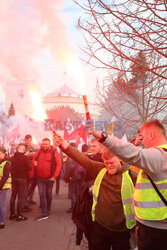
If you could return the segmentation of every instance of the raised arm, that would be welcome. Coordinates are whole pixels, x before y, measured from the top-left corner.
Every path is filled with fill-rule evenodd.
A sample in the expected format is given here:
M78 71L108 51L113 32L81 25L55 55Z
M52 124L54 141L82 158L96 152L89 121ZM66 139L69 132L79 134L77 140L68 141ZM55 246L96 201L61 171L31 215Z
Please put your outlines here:
M159 173L160 170L167 168L167 159L165 151L163 149L155 147L155 148L144 149L137 147L130 143L113 136L109 136L103 143L103 145L107 147L112 153L116 155L121 159L131 165L134 165L140 168L148 171L154 173ZM99 132L90 132L93 136L100 140L101 137L101 133Z
M65 153L71 158L73 159L87 170L90 175L94 178L95 178L100 170L105 167L103 163L98 162L94 161L91 160L74 147L70 146L63 138L58 135L56 135L53 139L55 146L59 146L61 150Z

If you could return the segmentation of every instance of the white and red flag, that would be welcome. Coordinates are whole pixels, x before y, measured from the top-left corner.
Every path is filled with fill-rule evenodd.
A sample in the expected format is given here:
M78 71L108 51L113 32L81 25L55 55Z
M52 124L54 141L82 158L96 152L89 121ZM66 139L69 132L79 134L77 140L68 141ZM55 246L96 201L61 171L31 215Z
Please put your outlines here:
M83 144L87 144L88 133L87 132L85 128L85 122L83 121L81 125L78 129L78 134L76 142L76 147L81 151L82 146Z
M64 139L69 141L76 140L78 132L76 130L75 131L73 126L72 123L68 117L65 127L64 132Z
M73 141L76 140L76 147L79 149L81 149L82 145L86 143L87 143L87 139L88 135L86 130L85 127L85 122L83 121L81 125L75 130L74 129L72 124L70 120L71 119L68 119L66 125L64 132L64 139L69 141Z

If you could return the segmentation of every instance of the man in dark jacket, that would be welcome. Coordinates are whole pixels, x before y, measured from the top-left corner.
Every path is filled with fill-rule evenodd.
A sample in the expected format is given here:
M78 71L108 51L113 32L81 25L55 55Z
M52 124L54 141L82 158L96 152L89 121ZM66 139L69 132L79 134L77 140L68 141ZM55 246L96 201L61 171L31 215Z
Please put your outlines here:
M73 210L76 202L76 198L79 190L79 188L83 180L85 173L84 169L75 161L69 157L68 156L65 166L65 172L63 180L67 183L68 183L69 187L69 194L71 201L71 207L65 212L69 213L72 213ZM71 146L76 147L76 144L74 143L70 143Z
M92 188L94 182L94 178L88 174L88 173L84 168L85 172L85 176L79 191L79 193L77 197L76 205L73 212L72 218L77 227L76 236L76 245L80 245L81 241L83 237L83 231L88 241L88 246L89 250L93 249L92 248L92 244L91 240L92 236L92 229L93 225L91 215L91 210L93 201L92 196L91 188ZM95 139L90 140L90 150L91 154L88 154L88 150L89 148L87 144L82 145L82 153L86 156L92 160L100 162L103 162L102 156L101 147L100 143Z
M28 177L28 173L31 169L31 168L28 157L24 155L25 151L25 145L22 143L21 142L18 146L17 151L11 159L12 166L11 170L12 178L12 193L10 201L10 215L9 219L11 220L17 218L16 220L18 221L22 221L27 219L27 217L24 217L22 214L23 201L24 201L27 184ZM15 210L15 201L18 194L17 209L17 215L16 217Z
M60 172L61 168L61 159L59 154L57 150L50 145L50 139L46 138L45 137L42 141L41 149L37 151L35 155L34 156L34 164L36 167L36 173L39 192L40 197L41 211L41 216L37 217L36 220L39 221L43 220L48 218L50 214L52 199L52 192L54 181L58 176Z
M29 205L35 205L36 203L37 202L33 201L33 198L36 186L37 186L37 181L34 174L34 165L32 164L33 154L35 154L36 150L32 145L32 136L29 134L28 133L25 137L24 141L25 143L25 155L29 157L31 167L31 171L29 171L29 176L27 186L26 193L24 201L23 212L30 212L32 210L30 206L29 208Z
M91 139L90 144L90 149L91 155L88 156L89 158L96 161L103 162L102 158L102 154L103 148L101 144L95 139L93 139L95 138Z

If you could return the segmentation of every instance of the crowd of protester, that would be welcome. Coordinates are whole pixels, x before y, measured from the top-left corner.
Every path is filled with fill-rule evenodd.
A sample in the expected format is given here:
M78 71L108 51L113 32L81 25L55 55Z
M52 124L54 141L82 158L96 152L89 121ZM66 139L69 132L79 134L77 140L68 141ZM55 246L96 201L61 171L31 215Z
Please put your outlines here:
M36 186L38 186L40 201L41 214L35 219L38 221L45 219L47 219L50 215L51 206L52 202L52 191L55 179L60 175L61 168L62 164L62 160L60 150L51 145L49 137L42 140L41 147L37 150L32 144L32 135L26 135L24 139L24 143L19 143L15 148L13 144L9 154L7 154L4 147L0 147L0 215L0 228L5 228L6 206L6 194L7 190L11 188L10 209L9 220L23 221L28 219L28 217L23 215L26 212L31 212L32 208L36 203L33 199ZM58 190L59 186L55 189ZM17 204L15 207L15 202Z
M167 140L164 126L156 119L145 122L142 126L138 137L139 145L135 145L131 143L121 140L114 136L108 136L106 132L89 131L98 141L104 145L106 149L103 151L102 156L104 163L96 162L90 159L66 142L61 136L57 135L54 138L55 145L60 147L62 151L85 168L89 175L95 179L93 186L93 204L91 212L93 221L90 239L89 249L98 250L104 249L108 250L112 249L119 250L131 249L130 242L130 235L135 229L137 238L137 245L139 250L163 250L167 249L167 157ZM140 171L134 171L132 165L140 169Z
M56 181L55 195L59 198L60 178L68 184L68 194L71 201L71 206L66 212L72 214L72 220L76 227L76 245L80 245L84 233L88 243L89 250L111 250L126 250L133 249L137 246L139 250L167 250L167 244L167 141L164 127L159 120L152 120L144 123L134 140L130 142L126 142L113 136L108 136L107 132L88 131L94 137L88 144L83 144L81 153L76 147L75 143L66 142L60 135L54 135L53 139L54 147L48 138L44 138L39 149L32 147L32 135L25 135L24 143L20 143L16 148L13 144L7 157L4 147L0 147L0 229L5 228L6 206L6 196L7 190L11 188L10 209L9 219L18 221L18 222L27 220L29 218L23 214L32 210L32 205L37 204L34 200L34 193L36 186L38 187L41 213L35 220L39 221L44 220L49 218L51 211L53 186ZM18 205L15 207L16 199Z

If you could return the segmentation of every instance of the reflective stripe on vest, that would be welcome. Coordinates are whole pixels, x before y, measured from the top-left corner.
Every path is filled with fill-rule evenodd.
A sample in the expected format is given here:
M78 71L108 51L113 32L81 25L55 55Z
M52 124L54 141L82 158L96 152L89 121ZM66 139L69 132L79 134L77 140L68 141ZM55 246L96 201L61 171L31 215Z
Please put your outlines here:
M133 183L130 176L129 175L128 171L127 171L122 174L121 197L122 197L122 199L123 207L126 220L126 225L129 229L135 226L136 224L136 222L134 218L134 215L132 203L132 199L134 187ZM93 196L92 215L92 220L95 221L95 209L98 199L101 182L107 170L106 168L103 168L99 173L96 178L94 183L93 190Z
M134 185L131 178L129 174L129 172L127 169L122 175L121 195L122 199L122 201L124 210L124 214L126 219L126 227L129 229L133 228L136 224L135 215L134 216L133 205L133 199Z
M157 193L149 180L143 170L140 170L135 188L134 197L134 207L135 213L137 217L143 220L150 220L157 221L167 219L167 208ZM154 181L154 182L166 200L167 200L167 179L165 179L161 181ZM167 148L167 145L163 145L159 147L166 148Z
M10 189L11 187L11 175L9 172L9 176L7 180L2 188L3 189ZM0 166L0 181L2 179L3 175L3 171L4 167L7 162L10 164L10 162L9 161L5 161L1 163Z

